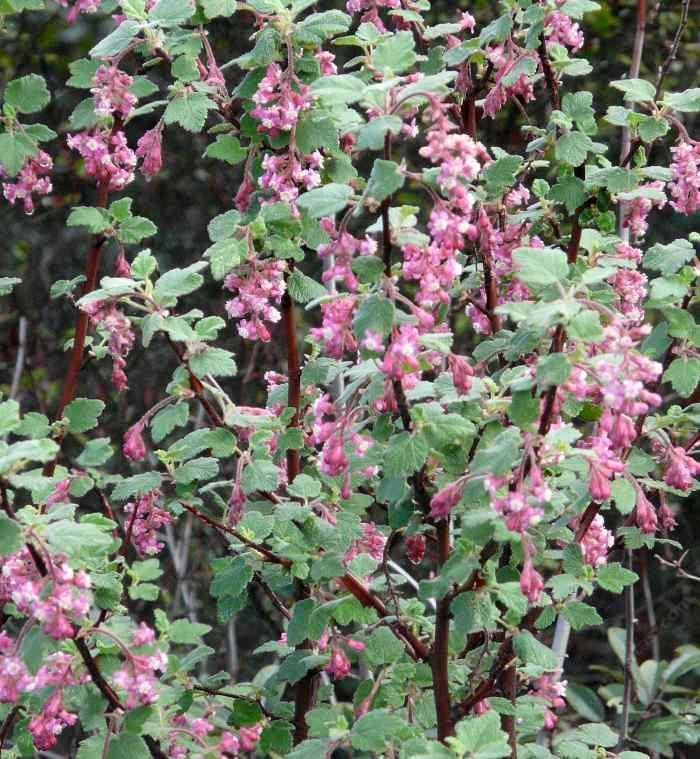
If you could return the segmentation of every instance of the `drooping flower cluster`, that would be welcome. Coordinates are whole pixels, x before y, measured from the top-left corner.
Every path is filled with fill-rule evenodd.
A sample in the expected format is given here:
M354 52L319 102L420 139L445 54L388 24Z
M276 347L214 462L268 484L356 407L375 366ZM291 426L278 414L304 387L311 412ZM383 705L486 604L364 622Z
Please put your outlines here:
M225 304L228 315L240 320L237 326L239 334L246 339L268 342L272 339L267 323L275 324L280 320L281 314L277 307L286 289L284 278L286 263L278 260L266 260L252 259L249 263L239 266L226 278L225 287L236 295Z
M83 310L87 313L92 323L107 332L108 338L107 348L113 362L112 379L114 387L120 393L128 388L128 379L125 371L126 365L126 358L133 346L135 338L131 322L113 301L105 300L91 302L83 306Z
M174 522L171 514L160 506L162 499L161 491L152 491L131 502L127 503L124 508L127 524L127 534L140 555L156 555L163 549L164 545L158 538L158 532L165 526Z
M356 308L356 300L352 297L340 297L322 304L322 326L310 330L312 338L321 345L324 352L332 358L341 359L346 352L353 352L357 350L357 343L352 329L353 319Z
M362 14L360 20L365 23L371 23L375 25L380 32L384 32L386 28L380 16L380 9L397 9L401 8L401 0L347 0L346 5L347 12L350 14Z
M68 135L67 141L69 147L77 152L84 160L86 172L100 185L107 188L111 192L116 192L122 190L134 180L137 157L133 150L128 146L125 134L121 131L113 132L107 129L97 128L91 131Z
M674 159L671 164L672 179L668 189L671 199L671 206L680 213L688 215L698 212L700 208L700 142L684 140L670 150Z
M71 7L67 17L69 23L74 24L80 14L92 14L97 12L101 5L102 0L75 0L71 6L68 0L56 0L60 6L66 8Z
M488 92L484 101L483 109L486 116L494 118L510 99L518 98L522 103L526 103L534 99L534 89L532 80L521 68L522 62L531 57L531 54L518 51L511 45L506 46L497 46L491 49L488 55L489 59L495 70L495 84Z
M555 11L549 14L545 22L545 34L548 43L555 43L569 48L572 52L576 52L582 48L584 43L584 35L578 23L573 22L570 16L560 11Z
M507 487L508 477L502 477L486 476L485 483L487 491L491 497L491 506L494 511L502 516L509 531L525 534L529 528L539 523L544 515L543 504L549 501L551 494L538 469L533 468L529 481L512 489Z
M318 256L328 263L321 278L325 284L342 282L349 291L356 292L359 283L352 269L352 262L356 256L374 255L377 250L377 242L367 234L362 240L354 236L345 230L338 231L333 218L326 218L321 221L321 227L331 238L331 242L320 246L318 250Z
M630 201L625 211L625 217L623 221L623 227L630 230L631 235L637 239L644 237L648 229L647 217L654 207L660 209L666 205L666 197L664 193L664 183L658 180L642 185L639 189L640 193L648 190L647 194L643 194Z
M608 550L614 545L614 537L612 532L606 528L604 519L601 514L596 514L586 531L581 541L581 545L584 561L592 567L597 567L607 563ZM574 527L578 527L578 518L574 523Z
M18 202L22 203L25 213L29 215L33 214L35 209L35 196L46 196L53 190L51 175L53 167L52 157L40 149L35 156L27 160L15 180L3 182L3 193L8 202L13 205ZM0 179L5 176L1 163L0 165Z
M113 681L116 686L124 690L126 694L126 708L132 709L138 706L147 706L156 702L159 697L157 672L165 672L167 665L167 655L159 650L149 654L138 654L128 650L122 667L113 674ZM132 646L136 648L151 646L155 643L155 632L142 622L138 629L134 634L132 640Z
M279 155L267 154L262 161L263 173L259 180L259 186L271 194L267 202L279 202L290 204L296 213L296 207L295 202L299 195L301 190L307 191L319 186L321 182L320 172L324 164L324 158L318 150L308 155L299 155L294 151L288 151Z
M76 631L76 627L89 611L92 599L90 592L91 582L87 573L81 570L74 570L69 564L66 557L59 555L44 555L43 560L46 565L46 575L41 575L28 548L23 549L0 560L0 603L13 602L21 613L37 621L45 633L56 640L72 638Z
M137 98L130 90L133 84L133 77L120 70L116 66L102 65L97 70L93 80L93 87L91 91L95 105L95 113L100 117L105 118L114 115L124 120L130 116L136 106Z
M162 134L163 128L160 122L156 127L147 131L139 138L135 152L136 156L142 159L140 170L148 182L160 172L163 163L162 150Z
M387 541L386 537L373 522L366 522L362 524L363 536L355 542L345 556L345 562L348 563L361 554L367 554L378 562L383 560L384 550Z
M283 71L277 63L271 63L268 67L265 76L260 82L253 98L256 107L251 112L251 116L259 122L258 131L268 134L274 138L282 132L289 132L296 126L301 112L311 107L311 98L308 86L304 85L297 80L290 69Z
M531 696L543 699L547 705L547 709L545 713L545 728L552 731L557 724L558 718L554 711L562 711L567 706L564 698L566 694L567 681L559 679L560 673L546 674L536 679L532 684Z

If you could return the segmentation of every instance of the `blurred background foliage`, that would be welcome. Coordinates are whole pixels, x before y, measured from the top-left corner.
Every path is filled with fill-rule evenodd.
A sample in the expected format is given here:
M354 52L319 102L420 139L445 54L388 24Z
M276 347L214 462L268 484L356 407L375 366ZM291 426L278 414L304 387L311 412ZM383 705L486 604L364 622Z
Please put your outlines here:
M80 16L75 26L65 24L65 13L48 1L52 12L28 12L0 20L0 89L7 80L34 72L46 77L54 98L42 119L62 135L50 148L55 161L54 192L31 218L0 201L0 276L19 276L24 280L11 297L0 300L0 390L7 391L16 359L20 316L28 320L27 358L19 396L26 410L38 410L53 417L68 361L62 347L72 335L75 311L68 301L49 299L51 282L80 275L88 245L83 233L64 227L69 207L94 203L93 183L73 170L73 157L65 146L69 114L83 95L66 86L69 62L82 57L114 24L108 16ZM195 262L209 244L206 228L211 218L229 209L241 180L241 168L202 158L208 138L171 128L165 132L165 169L148 185L140 176L129 189L135 212L152 218L160 232L150 243L162 270ZM110 464L116 471L128 468L119 451L118 435L158 399L176 364L168 345L155 342L148 351L133 350L129 362L130 391L118 397L110 390L110 363L88 360L82 374L79 394L102 398L109 403L99 435L112 435L116 448ZM640 660L651 657L650 639L658 631L663 658L669 659L675 647L700 639L700 586L648 557L648 569L658 623L653 629L639 589L637 643ZM612 0L584 19L586 43L582 54L593 64L593 72L581 80L568 80L593 93L599 115L619 100L619 93L607 86L609 81L623 77L629 68L635 25L635 0ZM164 600L171 605L171 616L185 614L216 626L216 612L208 596L210 555L223 550L197 527L182 520L167 542L171 571L164 578ZM252 678L266 660L249 654L257 645L282 631L265 598L250 598L256 613L242 612L221 635L218 647L212 632L207 642L221 652L218 664L240 678ZM281 340L255 345L239 339L232 324L226 335L227 347L236 352L240 374L224 383L232 398L242 405L265 404L263 373L270 369L283 369L284 351ZM573 636L566 677L594 687L606 678L594 667L609 667L621 678L621 668L607 644L604 627ZM667 54L680 19L681 0L665 0L649 7L641 76L653 80ZM670 91L698 85L700 58L700 5L691 3L688 26L679 53L665 82ZM250 14L241 14L231 19L219 19L210 27L213 46L220 65L249 49ZM485 143L516 152L524 146L523 116L510 105L494 120L481 120L478 137ZM700 549L693 537L700 534L697 498L685 504L674 539L691 548L685 569L700 575ZM450 21L460 10L470 10L480 27L500 13L496 1L478 0L473 3L433 0L432 22ZM648 243L687 236L697 218L660 213L652 224ZM594 598L608 626L622 625L622 597L607 595ZM193 300L190 305L224 317L225 294L215 282L199 303ZM459 344L468 347L476 340L465 319L457 321ZM146 115L131 126L130 143L158 117ZM542 121L545 97L528 104L533 122ZM107 245L101 273L110 274L116 251ZM618 152L619 132L603 122L602 128L612 136L612 160ZM235 87L241 75L234 65L226 70L228 84ZM399 199L405 204L421 202L408 188ZM164 74L156 67L148 75L165 86ZM419 146L404 146L408 159ZM303 264L312 275L318 261ZM303 314L307 328L316 315ZM699 130L691 123L688 130L697 136ZM662 143L654 151L669 150Z

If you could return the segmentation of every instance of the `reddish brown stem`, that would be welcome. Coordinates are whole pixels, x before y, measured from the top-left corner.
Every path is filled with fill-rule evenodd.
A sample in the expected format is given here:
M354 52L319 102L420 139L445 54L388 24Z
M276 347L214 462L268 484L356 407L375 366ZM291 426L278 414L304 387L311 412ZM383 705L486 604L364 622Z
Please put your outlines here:
M288 291L286 290L281 302L282 314L287 351L288 375L288 406L294 409L294 414L290 423L289 427L298 427L300 419L301 383L301 372L300 359L297 339L296 318L294 306ZM287 454L287 471L288 481L292 482L300 472L300 457L298 449L288 449Z
M543 34L540 38L540 43L538 49L538 53L546 83L550 96L551 105L553 110L560 110L561 105L560 101L559 86L548 56L545 38Z
M449 684L449 641L450 607L451 598L449 594L438 602L436 612L435 638L431 654L431 666L433 678L433 691L436 709L438 740L443 742L450 736L454 735L454 725L452 719L452 711ZM448 559L450 554L450 528L448 518L437 523L436 528L438 543L438 560L441 568Z
M491 268L491 262L488 255L484 255L483 263L484 277L484 281L486 296L486 306L487 314L491 329L494 336L501 328L501 322L500 318L496 312L498 305L498 293L496 280L493 276Z
M72 350L68 368L58 409L56 415L56 419L60 419L65 409L75 397L83 359L85 345L89 324L89 315L83 310L79 308L76 324ZM101 254L105 241L105 237L99 236L93 236L88 253L85 271L85 281L82 292L83 296L90 293L96 288L101 260ZM98 192L97 207L104 208L107 204L109 193L107 186L98 186ZM45 465L43 472L44 476L51 477L54 473L60 449L57 456ZM61 446L63 439L62 434L56 442Z

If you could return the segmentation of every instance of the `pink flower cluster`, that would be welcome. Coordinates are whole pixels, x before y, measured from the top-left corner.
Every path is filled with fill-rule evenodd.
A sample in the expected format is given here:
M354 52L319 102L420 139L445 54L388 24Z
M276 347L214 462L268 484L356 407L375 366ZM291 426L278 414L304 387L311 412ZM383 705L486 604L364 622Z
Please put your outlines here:
M539 523L544 515L541 504L548 502L551 497L551 491L544 481L538 468L533 466L528 483L520 483L515 489L511 489L507 486L509 477L501 477L487 476L485 480L485 487L491 498L491 508L503 517L507 528L511 531L523 534L531 527Z
M158 538L158 532L163 527L173 522L173 516L159 505L162 501L162 494L156 490L142 496L134 502L130 502L125 505L124 510L127 520L127 534L130 535L131 541L140 555L156 555L163 549L164 545Z
M134 180L137 157L133 150L128 146L125 134L121 131L113 132L107 129L95 128L94 130L67 136L67 142L69 147L79 153L84 160L86 172L100 185L107 187L110 192L114 192L122 190Z
M240 335L246 339L270 342L271 336L266 322L277 323L281 318L281 314L274 304L279 304L286 289L284 278L286 263L278 260L261 260L253 259L249 263L239 266L226 278L225 287L236 295L226 303L227 313L233 318L240 319L237 328Z
M322 303L322 326L310 329L311 338L322 346L323 351L332 358L341 359L346 352L355 352L357 348L357 343L353 333L353 318L356 307L356 300L352 297L341 297Z
M329 263L322 276L324 283L335 283L341 280L350 292L356 292L359 283L352 269L352 261L357 256L375 255L377 248L377 241L367 235L361 240L344 230L339 233L332 218L326 218L321 221L321 227L331 238L331 242L320 246L318 250L319 257Z
M25 213L29 215L33 214L35 209L35 201L34 196L45 196L52 192L51 172L53 168L53 162L51 156L40 149L35 156L26 161L16 178L12 181L3 182L3 194L7 201L13 205L18 201L22 202ZM0 179L5 175L0 163Z
M572 52L576 52L582 48L584 43L584 35L578 23L574 23L570 17L561 11L555 11L550 13L545 22L545 34L548 43L555 43L569 48Z
M664 480L667 484L679 490L686 491L690 490L694 483L694 478L700 475L700 462L695 461L686 451L683 447L678 446L668 448L665 458L666 468Z
M597 567L607 563L608 550L614 545L614 537L612 532L606 528L603 516L600 514L596 514L581 541L581 546L585 563L593 567ZM573 524L574 529L578 526L578 518Z
M671 165L672 179L668 189L672 198L671 205L677 212L688 215L700 211L700 142L694 141L683 141L671 149L673 160Z
M553 730L557 723L558 719L554 711L563 711L566 707L565 700L567 681L558 679L560 673L555 674L546 674L536 679L532 684L531 695L544 700L548 707L545 713L545 728L548 730Z
M365 23L371 23L375 25L379 31L384 32L386 28L380 17L380 9L397 9L401 8L401 0L347 0L346 5L347 12L352 15L358 14L362 14L360 20Z
M419 330L413 325L403 325L395 334L380 365L381 369L389 379L401 381L405 388L410 389L416 385L420 377L420 369L419 356L421 348Z
M101 0L75 0L69 12L67 19L70 24L74 23L80 14L89 14L96 13L99 9L101 5ZM56 0L60 6L66 8L70 7L68 0Z
M162 134L163 128L160 122L156 127L145 132L139 139L135 153L137 157L142 158L142 162L140 170L148 182L160 172L163 163L162 152Z
M325 670L333 680L339 680L347 678L351 671L351 662L347 655L340 645L341 641L336 640L331 650L330 662L326 665ZM348 638L343 640L347 647L357 652L362 652L365 648L365 644L352 638Z
M42 751L51 749L57 742L57 737L66 727L74 725L78 719L78 715L68 711L63 702L63 692L60 688L52 694L43 706L39 713L33 716L29 724L29 730L32 735L35 747Z
M56 640L71 638L75 635L75 627L88 613L92 600L90 592L91 583L88 574L82 570L74 571L64 556L59 555L43 557L47 567L47 576L40 575L28 549L24 548L18 552L0 560L0 605L11 600L21 613L38 621L44 632Z
M522 103L526 103L534 99L534 89L532 81L525 73L520 74L513 82L513 72L521 61L528 57L530 53L523 54L510 45L506 48L502 46L495 46L488 54L489 61L493 64L496 73L494 86L489 90L484 101L483 109L486 116L493 118L504 107L508 100L517 97Z
M386 544L387 538L377 527L373 522L366 522L362 524L363 536L355 542L345 556L345 562L348 563L361 554L367 554L375 560L379 562L383 560L384 550Z
M321 176L319 172L323 168L324 160L320 152L316 151L306 156L299 156L293 151L289 151L277 155L267 154L262 161L263 173L259 180L259 185L262 189L270 192L271 196L267 202L280 202L291 204L296 213L295 203L300 193L300 188L310 190L321 185Z
M643 197L638 197L629 202L625 212L625 217L623 223L623 228L628 228L634 238L642 238L646 233L648 229L647 217L653 208L662 209L666 204L666 198L662 199ZM641 186L640 190L649 189L647 190L664 191L664 183L661 181L654 181Z
M591 497L594 501L601 503L607 501L611 495L611 482L615 475L625 471L625 466L623 462L615 452L611 440L604 434L591 436L584 445L595 454L595 458L588 460L590 473L589 490Z
M120 70L115 66L102 65L98 68L94 77L91 92L94 98L95 112L100 117L105 118L114 115L122 119L128 118L136 106L137 98L131 93L130 89L133 84L133 77Z
M165 672L167 665L167 655L161 651L157 650L151 654L136 654L129 651L122 667L114 673L113 680L115 684L126 692L126 708L132 709L142 705L146 706L155 703L159 697L157 686L159 681L156 672ZM132 646L138 648L152 645L155 641L155 632L142 622L132 638Z
M108 333L108 351L113 361L112 381L115 388L119 393L128 388L128 379L125 372L126 358L135 342L135 336L129 318L122 313L112 301L105 300L87 303L83 308L93 324L102 328Z
M309 108L312 102L309 87L299 82L293 74L291 69L283 71L277 63L272 63L268 66L265 77L261 81L253 98L256 107L251 112L251 116L259 121L258 131L276 137L282 132L290 132L296 126L301 112Z
M405 543L406 556L411 563L415 565L421 564L425 555L426 547L426 539L424 535L413 535L406 538Z
M441 520L447 518L455 507L458 505L462 497L466 480L460 479L446 486L437 492L432 498L430 504L431 510L430 515L435 520Z

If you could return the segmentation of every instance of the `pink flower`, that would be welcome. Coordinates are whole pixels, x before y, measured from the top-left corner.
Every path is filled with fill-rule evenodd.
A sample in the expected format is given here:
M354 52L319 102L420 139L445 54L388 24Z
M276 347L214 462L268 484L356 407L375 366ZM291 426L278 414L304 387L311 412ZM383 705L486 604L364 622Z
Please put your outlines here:
M641 488L637 488L637 492L635 516L635 523L642 531L648 534L655 534L657 527L658 521L655 509L651 503L644 494Z
M584 43L584 36L578 24L573 22L569 16L562 12L558 11L551 12L545 22L545 32L548 43L556 43L569 48L572 52L576 52L582 48Z
M125 134L122 130L112 134L111 130L97 128L92 131L69 135L67 139L68 146L79 153L84 160L86 173L93 177L99 185L106 186L110 192L120 191L133 181L135 176L134 171L137 161L136 153L128 147Z
M290 69L283 72L279 65L272 62L268 67L265 77L261 80L253 97L256 106L251 112L251 116L260 122L257 130L274 137L283 132L289 132L296 126L300 113L311 106L311 99L309 87L300 83Z
M540 676L533 682L531 695L543 699L546 703L548 707L545 713L545 728L548 730L553 730L557 723L558 719L553 710L561 711L566 708L566 704L565 699L567 682L558 679L560 673L554 673Z
M144 460L147 454L147 449L143 438L143 434L145 423L143 419L128 429L124 436L122 450L126 458L133 462L138 462Z
M65 727L74 725L78 718L77 714L70 713L65 708L62 697L62 690L57 690L44 705L40 713L32 718L28 728L32 735L35 747L42 751L51 749L58 742L58 737Z
M683 141L671 149L673 160L671 165L672 179L668 189L672 198L671 203L672 207L680 213L688 215L695 213L700 210L700 142L692 141Z
M700 475L700 462L696 462L693 458L688 455L683 447L669 447L666 458L667 466L664 477L664 481L670 486L680 490L687 491L694 485L694 477Z
M452 376L454 386L460 394L467 394L471 389L474 371L466 358L451 353L448 360Z
M262 724L250 727L244 727L240 728L239 733L240 749L244 752L251 752L255 750L260 739L263 729Z
M148 181L160 172L163 163L162 156L162 126L159 122L159 125L143 134L138 141L135 155L143 159L140 171Z
M528 556L524 563L520 579L520 588L523 594L528 599L530 603L536 603L539 599L544 586L543 578L534 568L531 558Z
M322 304L322 326L310 330L312 338L319 343L330 357L340 359L347 352L353 352L357 350L357 343L353 334L352 324L356 308L356 300L352 297L340 297Z
M607 562L608 550L614 545L614 537L611 531L606 529L604 520L602 514L597 514L589 526L581 541L581 546L585 562L593 567L597 567ZM574 528L578 526L578 519L573 522Z
M226 278L225 287L234 293L234 297L225 304L229 316L240 320L237 326L239 334L246 339L268 342L272 339L266 322L277 323L281 318L281 314L274 304L279 304L286 289L283 275L287 265L282 261L254 259L247 264L239 266Z
M17 704L24 694L35 688L35 678L31 676L24 663L19 656L10 654L9 651L14 648L14 644L4 632L0 632L0 679L0 703Z
M126 366L126 358L134 344L135 337L130 320L116 306L113 302L105 300L87 303L82 309L88 314L91 323L98 326L106 331L108 335L108 351L113 360L113 371L112 378L116 391L121 392L128 387L128 381L124 370Z
M149 656L130 654L121 668L114 673L113 682L126 692L126 705L127 709L133 709L140 705L146 706L155 703L159 699L158 687L158 679L156 672L164 672L167 666L167 656L159 651Z
M406 538L405 544L407 557L412 564L419 565L423 560L426 549L426 538L422 535L413 535Z
M644 236L648 228L647 217L653 208L663 208L666 203L665 197L661 199L642 197L638 197L631 201L627 208L625 218L623 222L623 227L629 228L632 235L636 238L640 238ZM665 184L661 181L655 181L640 186L640 190L650 190L663 191Z
M128 118L137 103L137 98L129 91L134 81L131 76L113 66L102 65L98 69L93 79L93 87L90 91L94 99L96 115L106 118L114 114L122 119Z
M225 755L234 756L234 757L238 755L240 748L240 742L237 736L231 732L225 731L221 736L219 746L219 750Z
M13 205L18 201L22 202L25 213L29 215L33 214L35 209L34 196L44 196L50 194L53 188L50 176L53 168L53 162L50 155L40 149L35 156L26 162L13 182L7 181L3 183L3 193L7 201ZM6 176L0 163L0 178Z
M430 505L431 509L430 514L433 519L438 520L447 518L451 512L459 503L461 499L464 487L464 483L461 480L448 485L436 493L431 499Z
M154 555L159 553L165 545L158 538L158 531L163 527L174 522L171 514L163 509L158 505L163 495L158 491L153 491L142 496L135 502L130 502L125 505L124 512L127 517L127 528L130 532L131 541L140 555Z
M320 66L321 74L325 76L333 75L337 74L337 68L334 62L336 56L332 53L327 51L320 51L314 55Z
M420 373L420 366L418 358L420 350L419 333L415 326L403 325L393 339L380 365L381 370L392 380L401 380L408 379L413 387L417 381Z
M349 659L342 650L338 648L334 648L331 653L330 661L329 662L325 669L333 680L338 680L343 679L349 675L351 670L351 665Z
M376 561L382 561L384 556L384 550L387 539L374 523L366 522L362 524L363 535L351 548L345 555L345 562L349 563L359 555L365 553L371 556Z
M46 507L47 511L57 504L65 503L70 501L70 489L72 480L71 477L67 477L59 482L55 487L53 491L46 501Z

